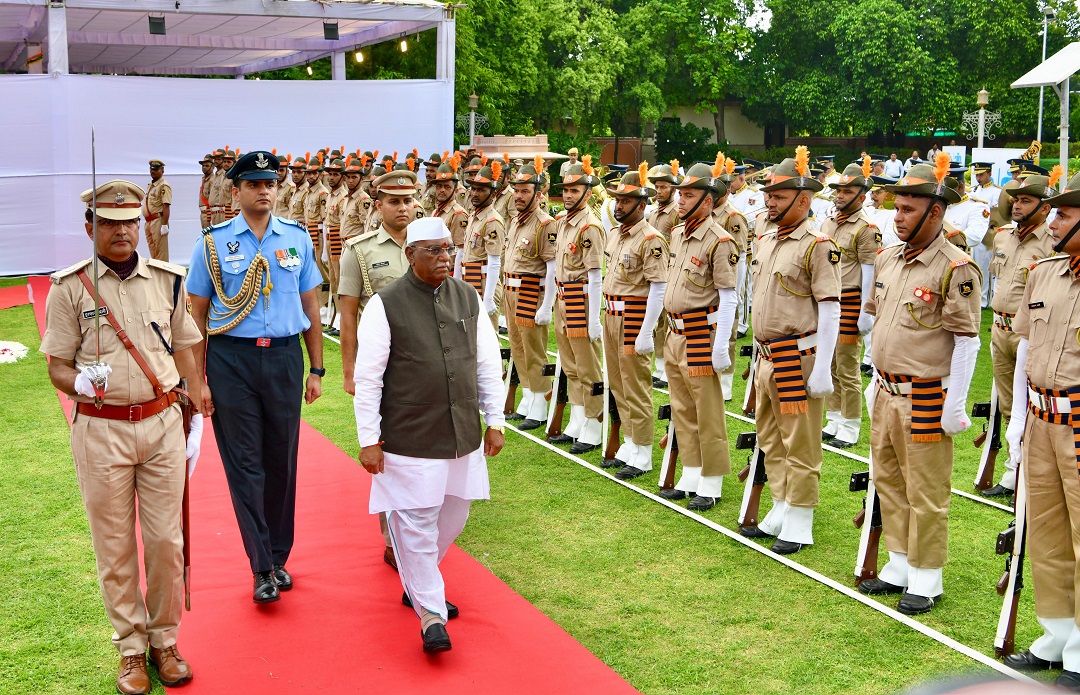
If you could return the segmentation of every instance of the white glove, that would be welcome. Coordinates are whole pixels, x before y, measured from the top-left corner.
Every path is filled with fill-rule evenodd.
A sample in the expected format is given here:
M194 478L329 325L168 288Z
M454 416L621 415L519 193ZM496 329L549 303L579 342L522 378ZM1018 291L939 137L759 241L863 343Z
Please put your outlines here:
M718 317L712 350L711 361L714 371L718 374L731 366L729 346L729 341L734 324L736 310L738 303L738 296L734 289L719 289L718 294L719 300Z
M497 311L494 297L501 272L501 257L496 255L487 255L487 264L488 268L485 283L483 299L486 313L491 314Z
M1020 463L1022 459L1022 440L1026 425L1028 410L1027 378L1025 366L1028 348L1028 339L1022 337L1018 343L1013 382L1013 402L1010 420L1005 436L1009 447L1010 459L1016 463Z
M552 307L555 295L555 259L546 262L546 273L544 287L544 296L542 304L538 309L535 321L537 325L549 325L552 321Z
M601 338L602 332L602 327L600 319L602 275L600 269L588 270L587 300L588 304L588 332L590 340L597 340Z
M463 279L462 262L464 250L462 248L458 248L455 254L453 277L459 279Z
M159 232L160 236L163 236L168 235L169 231L169 225L167 224L163 224L160 229Z
M966 410L967 396L981 340L977 336L969 337L954 335L954 346L950 370L950 386L945 398L941 423L942 430L946 436L953 437L967 430L972 422Z
M329 259L328 250L329 245L326 243L324 243L321 255L321 259L324 264L329 263Z
M187 473L189 478L193 475L201 449L201 440L203 429L203 416L198 413L192 415L190 426L190 432L186 444Z
M864 398L867 408L868 413L872 414L878 388L878 384L877 382L879 378L876 368L873 368L872 375L869 384L864 391Z
M858 330L861 335L866 335L872 330L874 322L874 317L866 313L864 308L873 291L874 264L863 264L860 266L861 274L861 299L862 305L858 319Z
M107 378L112 370L110 366L102 363L92 365L83 365L79 366L79 373L76 377L74 384L74 389L79 394L91 398L96 398L93 382L94 378L100 378L104 379L104 385L102 392L107 390L108 383Z
M839 330L840 306L838 301L818 302L817 350L813 369L806 383L808 395L813 398L822 398L833 393L833 387L831 369L835 347Z
M638 335L635 340L635 352L640 355L648 354L655 351L654 336L652 331L647 332L643 329Z

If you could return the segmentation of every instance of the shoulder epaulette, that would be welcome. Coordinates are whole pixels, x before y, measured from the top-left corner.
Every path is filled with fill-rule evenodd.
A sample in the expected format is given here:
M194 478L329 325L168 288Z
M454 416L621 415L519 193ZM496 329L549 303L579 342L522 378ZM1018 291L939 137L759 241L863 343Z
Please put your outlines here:
M1065 254L1060 254L1046 257L1038 260L1031 264L1031 269L1038 265L1050 261L1056 261L1065 260L1071 258Z
M202 230L202 234L205 235L210 234L214 229L222 228L226 225L228 225L231 220L227 220L222 222L208 226Z
M644 237L648 239L656 238L661 236L660 232L656 228L651 226L647 224L645 228Z
M950 262L950 268L956 268L965 265L969 264L971 262L969 258L962 258Z
M177 275L184 276L186 275L186 270L183 266L160 260L151 258L146 260L148 265Z
M718 227L718 228L714 230L719 242L728 241L733 241L733 238L727 230L722 227Z
M56 271L50 275L50 279L53 284L59 284L63 278L70 276L82 269L91 263L92 259L86 259L64 269Z
M280 218L276 218L281 221L292 225L297 227L306 232L307 230L305 225L296 220L290 219Z
M979 203L984 204L988 204L988 201L973 197L969 197L969 200Z
M350 238L345 241L345 245L348 246L354 245L360 242L373 237L378 234L378 228L360 235L355 236Z
M828 242L833 240L827 235L816 235L815 240L817 243Z

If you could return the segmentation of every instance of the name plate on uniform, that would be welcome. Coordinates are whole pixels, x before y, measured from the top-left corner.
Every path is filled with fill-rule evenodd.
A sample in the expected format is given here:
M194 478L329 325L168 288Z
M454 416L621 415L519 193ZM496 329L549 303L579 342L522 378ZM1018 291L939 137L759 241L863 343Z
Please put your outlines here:
M95 314L94 310L87 310L82 313L82 317L85 319L90 319L94 318ZM105 306L100 306L97 312L98 316L105 316L109 314L109 309Z

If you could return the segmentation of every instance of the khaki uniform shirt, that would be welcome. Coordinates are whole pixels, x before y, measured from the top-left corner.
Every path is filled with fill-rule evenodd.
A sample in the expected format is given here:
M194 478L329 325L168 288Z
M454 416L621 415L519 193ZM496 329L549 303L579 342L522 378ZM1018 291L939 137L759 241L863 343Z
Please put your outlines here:
M366 223L373 206L373 202L368 194L363 190L362 186L358 186L356 190L347 196L344 207L344 212L342 220L342 237L346 239L366 233Z
M304 204L310 184L305 180L295 189L290 202L290 211L289 218L303 224L305 219L304 212Z
M666 240L670 241L672 228L679 223L677 212L677 205L674 199L667 205L655 208L648 222L663 235Z
M345 201L348 196L348 188L343 183L336 188L330 191L326 204L326 222L329 227L341 228Z
M225 184L229 180L225 178L224 170L218 170L213 173L210 188L210 205L213 207L220 207L228 209L231 203L231 188Z
M1031 384L1042 388L1065 389L1080 385L1080 343L1077 338L1080 327L1080 282L1074 279L1069 268L1069 256L1062 255L1040 261L1029 275L1025 292L1013 324L1014 331L1029 342L1025 369Z
M426 216L430 216L434 214L438 204L436 196L434 182L429 182L424 184L424 188L420 196L420 204L424 211Z
M296 191L296 186L287 176L285 182L278 184L277 195L272 213L274 216L285 219L291 219L290 214L290 208L292 199Z
M163 213L164 205L172 205L172 189L163 176L156 181L151 182L147 190L147 193L143 203L143 212L144 216Z
M710 216L703 224L687 237L684 224L679 224L672 229L664 307L668 312L679 313L718 305L718 289L735 289L737 283L736 268L739 258L739 248L733 237Z
M464 208L451 198L446 206L440 210L438 204L432 214L442 219L450 233L454 246L462 247L466 244L469 215ZM488 209L492 208L489 204Z
M994 235L994 255L989 267L990 274L994 278L995 286L991 304L993 310L1003 313L1016 314L1020 306L1028 280L1030 267L1036 261L1054 255L1054 243L1052 235L1047 225L1044 223L1027 234L1022 242L1018 239L1016 226L998 228L998 233Z
M904 258L904 243L894 244L883 249L876 259L874 292L864 305L865 312L876 317L872 335L872 360L875 366L891 374L933 379L949 375L955 334L978 334L981 316L981 271L971 258L940 235L914 261L907 263ZM916 290L930 299L916 297Z
M505 245L505 224L502 218L494 208L492 203L481 210L468 214L463 244L464 248L463 262L486 261L487 255L500 256Z
M746 251L748 243L749 225L745 216L734 207L730 200L725 200L724 204L713 211L712 215L716 222L728 232L736 242L739 248L740 254Z
M860 209L849 217L844 224L838 227L836 217L831 217L826 219L819 229L821 233L829 236L841 251L840 269L842 289L862 288L862 265L874 265L880 245L880 231L870 218L864 209Z
M603 292L608 295L647 297L650 289L649 284L655 282L666 282L668 273L669 246L663 235L643 219L630 228L620 227L612 230L608 237L605 253L607 257L607 273L603 282Z
M305 225L309 225L320 224L325 221L326 217L327 202L329 197L329 190L319 181L314 186L310 186L305 194L303 206L304 214L303 218Z
M582 210L561 216L556 222L556 265L555 277L558 282L576 282L587 281L589 270L602 268L603 252L605 244L605 234L598 221L587 206Z
M513 188L509 185L499 192L493 204L495 211L505 220L511 219L512 217L516 216L517 212L513 199Z
M841 292L839 265L841 253L828 237L817 233L811 221L807 218L783 242L778 239L778 226L773 222L768 222L762 235L756 239L753 259L751 263L754 316L752 324L755 339L763 341L817 331L817 303L826 299L839 299Z
M373 295L394 281L403 276L409 267L403 246L399 246L384 228L380 227L377 231L349 239L346 243L340 259L340 276L337 294L359 298L361 312ZM360 263L361 254L366 264L364 269L371 287L370 294L365 288Z
M135 271L124 281L100 261L98 270L101 311L111 314L126 332L166 392L179 385L179 377L173 357L169 354L151 324L156 323L163 336L174 350L183 350L201 342L202 337L195 322L187 310L187 295L183 280L175 304L173 300L176 277L184 277L184 268L164 262L140 257ZM53 286L46 301L46 330L39 349L43 353L80 364L93 362L95 358L94 307L93 295L86 289L75 273L84 267L88 276L93 278L93 267L89 259L51 275ZM103 313L100 319L100 360L112 368L105 396L105 404L123 406L144 403L155 398L152 386ZM76 394L74 399L80 402L93 402L91 398Z
M202 208L210 206L210 191L213 178L213 172L211 175L203 177L200 186L199 204L200 212L208 215L209 211Z
M531 213L520 213L511 218L508 226L503 269L505 273L546 276L546 262L555 258L557 233L553 223L553 218L537 206ZM523 223L522 216L527 215Z
M368 216L366 224L367 230L367 234L376 231L382 227L383 217L382 212L373 205L371 211Z

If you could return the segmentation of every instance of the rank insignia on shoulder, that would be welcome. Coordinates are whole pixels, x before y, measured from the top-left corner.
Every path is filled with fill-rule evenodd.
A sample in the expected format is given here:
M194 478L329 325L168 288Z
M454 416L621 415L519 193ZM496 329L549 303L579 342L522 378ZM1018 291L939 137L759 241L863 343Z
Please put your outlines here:
M875 232L874 236L875 240L875 243L879 243L878 244L882 243L883 238L881 232Z
M370 208L371 202L372 201L364 201L363 204L364 209L366 209Z
M462 228L466 228L468 223L468 221L467 220L463 220L459 223Z
M1033 302L1028 304L1028 309L1039 309L1045 307L1044 302L1040 301L1038 302Z
M841 256L839 251L835 249L830 249L828 252L828 259L831 264L837 264L840 262Z
M587 238L586 238L582 240L581 244L582 248L587 249L592 247L592 243L591 239Z
M498 239L498 232L494 230L493 230L488 233L488 238L494 240Z
M739 257L736 252L733 252L729 255L728 260L730 265L734 266L738 264Z
M968 264L970 260L965 258L950 262L950 267L955 268Z
M962 297L967 297L971 295L974 289L973 280L965 280L959 284L958 288L960 293Z
M663 254L663 249L659 247L655 247L651 251L652 256L657 259L662 258Z
M424 213L422 209L418 209L416 213L416 219L420 219L424 217Z
M557 237L557 233L553 231L547 234L547 239L549 243L554 244L556 241Z

